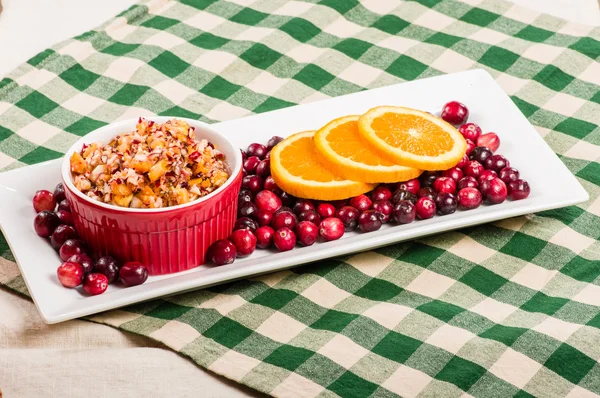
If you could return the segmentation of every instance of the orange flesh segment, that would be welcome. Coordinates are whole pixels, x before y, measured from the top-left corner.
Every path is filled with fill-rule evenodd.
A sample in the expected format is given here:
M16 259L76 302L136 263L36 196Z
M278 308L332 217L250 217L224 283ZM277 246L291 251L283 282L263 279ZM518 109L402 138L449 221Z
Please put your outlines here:
M313 141L311 137L304 137L299 139L292 144L284 148L281 153L281 165L292 175L308 180L321 182L342 181L346 180L336 176L326 169L321 166L318 160L316 150Z
M427 156L437 156L448 152L454 147L454 141L450 135L434 123L419 116L408 114L401 114L388 112L372 120L371 126L377 136L389 145L400 149L407 152Z

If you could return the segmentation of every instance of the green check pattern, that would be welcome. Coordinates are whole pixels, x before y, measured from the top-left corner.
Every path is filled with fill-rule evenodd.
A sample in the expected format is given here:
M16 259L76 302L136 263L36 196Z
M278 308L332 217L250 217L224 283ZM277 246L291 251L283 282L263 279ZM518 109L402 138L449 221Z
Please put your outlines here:
M263 392L278 397L353 397L434 396L453 397L556 396L591 397L600 395L600 53L600 28L574 24L497 0L363 0L151 0L135 6L99 28L42 52L0 82L0 169L7 170L59 157L78 137L115 120L146 115L172 115L216 122L405 81L475 68L489 71L589 192L589 203L445 234L143 304L95 316L92 320L155 339L206 368ZM0 282L6 287L27 294L5 240L0 238Z

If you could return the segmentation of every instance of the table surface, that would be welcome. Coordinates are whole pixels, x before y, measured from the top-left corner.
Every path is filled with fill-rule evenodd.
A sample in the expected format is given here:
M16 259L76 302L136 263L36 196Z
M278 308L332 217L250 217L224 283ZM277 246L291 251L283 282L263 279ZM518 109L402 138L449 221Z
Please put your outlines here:
M6 394L23 397L47 395L49 384L56 396L68 397L85 395L89 397L106 397L111 396L134 397L171 396L238 397L259 396L254 392L199 368L193 363L145 338L125 334L109 327L77 320L50 326L43 324L32 302L0 289L0 354L0 387ZM94 28L134 4L138 0L3 0L4 10L0 16L0 78L34 55L60 41ZM600 9L597 0L511 0L515 3L576 22L592 25L600 25ZM97 380L113 380L109 388L98 386Z

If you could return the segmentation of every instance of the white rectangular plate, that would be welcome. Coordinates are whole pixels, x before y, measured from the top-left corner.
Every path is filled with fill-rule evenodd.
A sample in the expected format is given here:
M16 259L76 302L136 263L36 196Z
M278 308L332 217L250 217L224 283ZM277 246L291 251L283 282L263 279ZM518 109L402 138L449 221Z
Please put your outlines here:
M338 241L322 243L284 253L259 249L251 256L222 267L203 266L173 275L150 277L144 285L126 289L111 285L105 294L89 298L77 290L63 288L56 279L56 269L61 261L49 244L35 234L32 226L34 215L31 199L36 189L52 189L60 180L60 159L0 174L0 225L18 264L30 293L45 322L55 323L112 309L151 299L288 268L301 264L350 253L368 250L398 242L455 229L588 201L588 194L489 74L481 70L474 70L380 88L222 123L213 127L230 137L242 149L252 142L265 142L273 135L286 136L299 131L317 129L333 118L350 114L360 114L372 107L380 105L401 105L438 113L444 103L450 100L457 100L466 104L470 110L470 120L480 124L485 132L494 131L498 133L502 142L499 153L505 154L533 188L528 199L491 206L483 206L477 209L400 226L386 225L379 231L366 234L347 233Z

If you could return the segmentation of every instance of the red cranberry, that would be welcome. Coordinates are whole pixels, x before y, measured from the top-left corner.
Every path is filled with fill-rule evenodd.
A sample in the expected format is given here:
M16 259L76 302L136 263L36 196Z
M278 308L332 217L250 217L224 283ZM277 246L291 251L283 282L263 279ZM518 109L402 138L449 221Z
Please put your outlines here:
M270 167L270 159L265 159L260 162L256 168L256 174L260 177L264 179L266 179L271 174Z
M79 254L85 254L86 250L86 247L82 240L74 239L69 239L60 247L59 254L61 260L66 261L74 255Z
M519 200L524 199L528 197L530 193L530 187L527 181L520 179L510 182L508 186L509 192L509 196L511 200Z
M247 176L248 176L248 172L244 169L242 167L242 176L243 178Z
M436 198L436 205L437 213L441 215L446 215L454 213L456 211L458 203L456 196L451 193L445 192L439 192Z
M62 224L73 226L73 218L71 213L67 211L63 210L59 210L55 212L56 215L59 219Z
M262 190L263 188L263 183L262 179L258 176L254 175L248 175L242 178L242 188L246 189L250 191L254 194L255 194Z
M438 177L438 173L433 171L425 171L419 178L421 187L432 187L435 181Z
M309 221L302 221L295 227L295 232L299 243L304 246L310 246L315 243L318 237L318 227L313 223Z
M407 181L396 184L396 190L400 189L408 191L416 195L421 186L419 179L412 179Z
M447 177L439 177L434 184L434 188L438 193L445 192L450 193L454 193L456 190L456 183L454 179Z
M476 179L482 174L485 169L484 168L480 163L474 160L470 160L464 168L463 171L466 176L470 176Z
M219 266L233 263L235 259L237 254L235 245L230 241L226 239L221 239L213 243L208 249L207 256L214 264Z
M476 188L480 187L478 182L475 178L470 176L466 176L459 181L457 186L458 190L461 190L468 187L471 188Z
M62 245L69 239L75 239L78 237L77 233L73 227L68 225L58 225L54 231L51 237L50 241L52 246L55 250L59 250Z
M286 206L283 206L274 213L277 214L283 212L288 212L293 213L292 209L291 208Z
M255 214L258 209L256 205L252 202L244 202L238 209L238 217L248 217L253 218Z
M476 142L477 146L481 146L489 148L492 152L494 152L499 149L500 144L500 140L496 133L488 133L482 135L478 138Z
M296 242L296 236L292 229L288 227L284 227L277 229L274 235L273 240L275 247L281 252L292 250L295 246Z
M255 174L258 165L261 161L258 157L254 156L249 156L243 163L243 169L249 173L247 174Z
M261 159L263 159L267 153L268 152L267 147L259 143L253 143L248 146L248 147L246 151L249 156L255 156Z
M447 177L451 178L456 182L463 178L464 175L462 170L459 167L455 167L444 171L442 174L443 177Z
M92 295L98 295L103 293L107 290L108 286L108 281L106 276L102 274L98 273L92 273L85 276L83 280L83 289L87 294Z
M254 215L254 218L260 227L261 226L270 225L271 222L274 214L266 210L260 209L258 209Z
M352 231L358 226L358 221L359 213L357 209L351 206L344 206L338 209L336 213L336 217L340 219L344 225L345 231Z
M371 194L371 198L373 202L380 201L388 201L391 199L392 195L391 190L384 186L378 186L373 190Z
M237 219L234 226L234 230L243 229L247 229L253 232L257 230L259 226L258 223L254 220L248 217L242 217Z
M291 207L295 204L296 200L296 198L284 191L282 191L278 193L278 197L279 197L281 201L283 206Z
M66 199L58 203L57 211L58 210L62 210L66 211L71 212L70 205Z
M375 231L380 229L382 225L382 217L380 213L374 210L366 210L359 215L358 221L358 225L360 229L364 232L370 232Z
M382 223L387 223L390 219L393 207L392 203L389 201L377 201L373 203L373 210L374 210L380 213Z
M372 201L365 195L364 194L351 198L349 202L349 205L355 208L360 212L366 211L366 210L370 209L372 205Z
M293 208L293 212L298 215L304 212L309 211L316 211L315 205L314 205L312 201L305 199L301 199L296 202L296 203Z
M148 277L148 270L146 266L140 262L132 261L124 264L119 271L119 279L124 285L128 287L140 285L146 281Z
M407 200L403 200L394 206L392 213L392 220L398 224L407 224L412 222L415 218L416 214L416 210L415 206L412 202Z
M62 183L59 183L55 188L53 195L56 202L59 203L64 200L66 199L66 197L64 187Z
M471 187L467 187L460 190L457 195L459 207L460 209L465 210L475 209L475 208L479 207L482 201L482 196L479 190Z
M269 226L263 226L258 228L255 233L257 241L256 245L258 248L265 249L269 248L273 242L273 239L275 232L273 228Z
M271 191L264 190L257 193L255 199L255 203L257 208L265 210L273 213L279 209L282 205L281 199L277 195Z
M285 211L286 212L280 212L275 214L270 225L277 231L285 227L292 229L296 226L297 222L296 216L293 213Z
M79 253L81 254L76 254L68 258L67 262L77 263L81 265L84 269L84 273L87 274L93 271L93 262L89 256L83 253Z
M506 185L503 181L498 178L495 178L491 180L482 181L480 184L481 189L480 190L486 202L490 204L498 204L504 202L507 196L507 189Z
M94 272L104 274L107 278L109 283L112 283L117 280L118 275L119 271L119 265L114 257L110 256L103 256L96 261L94 265Z
M230 240L235 246L237 254L237 257L244 257L248 256L254 252L256 245L257 241L256 237L250 230L246 229L240 229L234 231L231 236Z
M241 189L238 195L238 208L242 206L243 204L244 203L253 201L253 195L250 191L245 189Z
M418 193L418 198L425 197L427 197L433 200L435 200L436 193L434 189L431 187L424 187L420 189ZM410 202L414 204L416 203L416 199L413 203L412 201Z
M442 110L441 114L441 118L447 122L454 125L459 125L463 124L467 121L469 114L468 108L463 104L456 101L452 101L445 104Z
M53 193L47 190L38 190L35 194L33 198L33 206L36 212L38 213L45 210L48 211L54 211L56 205L56 201Z
M271 152L272 151L268 151L263 160L270 160Z
M476 144L472 141L468 139L466 140L465 140L467 144L467 148L465 153L466 155L470 155L472 151L476 146Z
M455 166L461 169L468 163L469 159L469 155L465 154L461 159L459 163ZM471 151L471 156L473 152L474 151Z
M487 180L491 180L495 178L497 178L497 174L495 171L491 170L484 170L480 175L478 179L478 182L481 183L481 181Z
M331 241L336 240L342 237L345 230L345 226L341 219L334 217L329 217L322 221L319 227L319 235L326 241Z
M267 190L277 193L281 191L280 189L275 182L272 176L270 176L266 178L264 182L264 189Z
M416 206L416 216L420 219L427 219L431 218L435 215L436 211L436 206L435 201L430 199L431 198L423 197L417 201Z
M283 141L283 138L279 136L274 136L270 138L267 143L267 148L269 151L276 145L280 142Z
M70 288L74 288L80 285L82 282L85 274L84 269L80 264L72 262L64 262L58 267L57 272L57 276L61 284L65 287Z
M397 204L399 202L403 200L409 200L413 202L414 203L416 203L417 199L418 199L416 195L411 192L404 190L398 190L394 192L394 193L391 200L393 204Z
M459 129L459 132L462 134L465 139L468 139L474 142L478 139L482 132L481 128L476 124L474 123L465 123L467 124L463 124Z
M56 228L60 224L60 220L52 211L45 210L38 213L34 219L34 228L37 234L42 237L50 237Z
M510 162L504 156L497 154L488 158L485 162L485 167L486 169L495 171L496 173L500 172L503 168L508 167L510 167Z
M515 181L519 179L520 174L518 170L512 167L506 167L499 171L499 178L507 184L508 184L513 181Z
M479 147L474 148L470 155L470 159L475 160L482 164L484 164L487 159L493 155L492 150L491 152L489 148L481 146L477 146Z
M346 199L342 199L344 200L340 200L332 201L331 204L337 209L339 209L347 205L348 204L348 200Z
M321 221L321 218L319 214L314 210L309 210L302 212L297 218L301 221L309 221L318 225Z
M322 203L318 205L317 210L319 216L323 219L334 216L336 211L335 207L331 204L327 203Z

